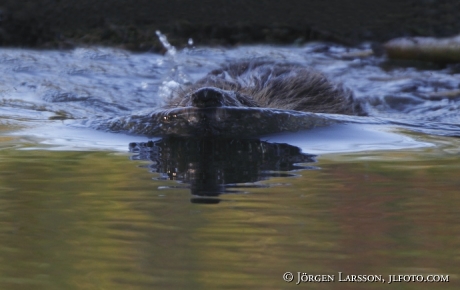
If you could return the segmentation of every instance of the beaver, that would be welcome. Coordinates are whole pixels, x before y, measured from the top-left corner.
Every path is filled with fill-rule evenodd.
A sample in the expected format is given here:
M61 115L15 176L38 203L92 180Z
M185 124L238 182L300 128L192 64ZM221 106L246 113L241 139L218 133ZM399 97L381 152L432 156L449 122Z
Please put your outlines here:
M305 130L338 122L331 115L317 114L321 113L355 115L366 115L361 105L355 100L351 91L328 80L325 75L310 68L297 64L257 60L248 60L228 64L211 72L193 84L183 86L173 91L165 106L155 109L147 114L132 115L94 123L93 127L104 129L114 132L127 132L151 137L155 136L204 137L212 136L225 137L252 137L280 132Z
M208 107L256 107L319 113L327 113L353 115L366 115L360 104L355 100L351 91L340 84L330 82L325 75L308 67L292 63L281 63L259 60L253 60L227 64L218 69L212 71L194 84L181 88L175 92L167 102L166 108L189 107L203 108Z

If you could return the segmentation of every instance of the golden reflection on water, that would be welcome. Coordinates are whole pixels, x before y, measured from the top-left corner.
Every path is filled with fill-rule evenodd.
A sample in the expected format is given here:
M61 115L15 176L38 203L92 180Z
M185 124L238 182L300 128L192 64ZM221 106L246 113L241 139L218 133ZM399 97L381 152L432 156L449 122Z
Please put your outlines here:
M300 171L297 177L274 178L260 183L277 185L272 187L246 189L246 194L223 194L221 203L213 205L191 204L189 189L157 189L177 184L173 181L154 180L155 174L140 166L148 162L130 161L127 154L104 152L60 152L41 150L18 150L5 147L0 153L0 289L252 289L285 289L296 287L319 289L393 288L398 289L459 289L460 251L460 198L458 192L460 167L456 139L443 139L448 145L407 151L367 152L319 156L316 165L321 169ZM376 274L387 278L389 274L450 275L450 283L396 283L392 284L370 283L362 284L341 282L296 284L283 282L282 275L285 271L336 275L340 272L357 275Z

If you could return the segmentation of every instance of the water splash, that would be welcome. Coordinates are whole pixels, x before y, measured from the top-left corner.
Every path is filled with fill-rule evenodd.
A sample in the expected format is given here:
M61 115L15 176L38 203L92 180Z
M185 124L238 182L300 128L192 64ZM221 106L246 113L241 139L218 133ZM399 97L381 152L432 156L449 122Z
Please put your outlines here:
M175 56L177 53L177 49L173 46L171 45L167 39L167 37L158 30L157 29L156 34L164 47L167 51L167 54L171 56Z

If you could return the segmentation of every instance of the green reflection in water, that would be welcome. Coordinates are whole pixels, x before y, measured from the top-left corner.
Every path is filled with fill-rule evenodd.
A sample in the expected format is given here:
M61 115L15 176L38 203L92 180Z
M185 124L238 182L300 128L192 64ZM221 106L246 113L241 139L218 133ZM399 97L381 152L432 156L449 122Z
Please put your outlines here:
M296 287L319 289L393 288L398 289L459 289L460 215L458 144L452 139L439 140L439 147L407 151L373 152L320 156L317 165L321 170L302 171L294 178L275 178L263 182L275 187L247 189L247 194L224 195L222 203L215 205L191 204L189 189L157 189L162 186L177 185L172 181L151 180L155 175L138 166L147 163L130 161L127 154L104 152L58 152L42 150L15 150L5 138L0 153L0 289L251 289L280 289ZM310 283L297 286L283 282L282 275L285 271L338 275L339 271L345 274L376 274L388 279L388 274L450 274L450 283L435 283L361 284L340 282L326 283Z

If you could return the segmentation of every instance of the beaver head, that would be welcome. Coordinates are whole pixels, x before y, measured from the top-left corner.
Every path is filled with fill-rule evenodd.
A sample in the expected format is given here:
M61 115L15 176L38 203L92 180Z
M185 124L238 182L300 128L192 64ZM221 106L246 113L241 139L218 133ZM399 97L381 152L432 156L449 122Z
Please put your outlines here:
M357 115L365 114L359 102L356 102L351 91L331 82L322 74L309 68L296 64L288 64L265 61L247 61L229 64L211 72L193 85L185 86L173 93L166 106L149 113L118 118L102 124L112 131L123 131L150 136L183 136L204 137L209 136L230 137L250 137L281 132L303 130L328 125L337 121L333 117L314 113L327 113Z
M176 106L181 107L196 107L200 108L219 107L259 107L249 96L243 95L238 92L220 89L216 87L202 87L183 96L182 98L178 99Z

